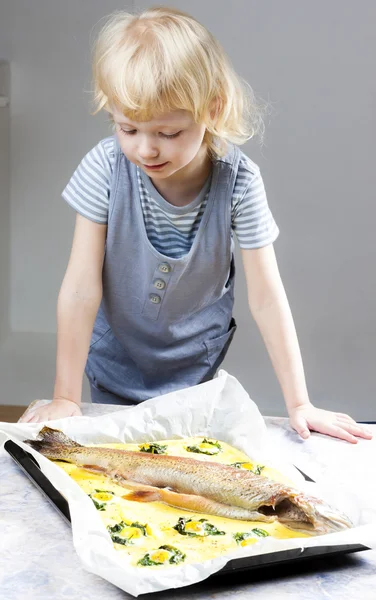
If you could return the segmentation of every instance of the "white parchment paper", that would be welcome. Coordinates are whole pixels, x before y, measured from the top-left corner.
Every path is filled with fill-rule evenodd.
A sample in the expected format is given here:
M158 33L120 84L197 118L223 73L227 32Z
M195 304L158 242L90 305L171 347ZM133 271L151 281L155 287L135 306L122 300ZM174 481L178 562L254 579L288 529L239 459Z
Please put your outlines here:
M12 439L37 458L43 472L68 501L71 515L74 547L84 567L89 571L104 578L133 596L173 588L181 587L201 581L220 569L233 558L313 546L359 543L371 547L376 547L376 523L363 522L361 499L346 485L336 485L335 489L321 488L315 484L306 482L293 466L277 462L278 448L272 447L264 421L257 407L237 380L222 370L216 379L209 382L152 399L136 406L98 417L72 417L47 422L49 426L59 429L81 444L142 442L198 436L205 436L226 442L244 452L254 461L274 467L291 479L297 487L312 495L320 496L349 515L356 526L343 532L309 538L279 540L272 538L264 538L254 545L238 549L230 554L201 563L143 569L127 564L125 556L115 551L109 535L91 500L75 482L56 465L23 443L23 439L36 439L43 423L0 423L3 440Z

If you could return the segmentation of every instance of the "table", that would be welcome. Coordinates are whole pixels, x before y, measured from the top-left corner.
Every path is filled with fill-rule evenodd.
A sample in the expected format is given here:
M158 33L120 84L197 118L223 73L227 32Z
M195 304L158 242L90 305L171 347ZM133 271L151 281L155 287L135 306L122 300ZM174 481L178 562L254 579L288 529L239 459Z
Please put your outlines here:
M100 600L125 600L132 597L101 578L85 571L80 564L74 550L70 528L54 508L31 483L3 448L0 452L0 600ZM239 575L230 579L220 577L212 578L192 586L140 596L146 600L250 600L329 600L376 599L376 550L370 550L361 553L323 560L280 567L261 572L257 571ZM298 466L317 481L326 477L333 477L339 480L351 477L352 485L357 487L368 501L366 508L370 519L376 520L376 482L374 466L376 461L376 425L369 426L375 435L372 441L360 441L356 446L313 433L308 441L300 440L284 418L265 417L268 431L279 448L280 457ZM94 416L122 409L122 406L83 404L83 415Z

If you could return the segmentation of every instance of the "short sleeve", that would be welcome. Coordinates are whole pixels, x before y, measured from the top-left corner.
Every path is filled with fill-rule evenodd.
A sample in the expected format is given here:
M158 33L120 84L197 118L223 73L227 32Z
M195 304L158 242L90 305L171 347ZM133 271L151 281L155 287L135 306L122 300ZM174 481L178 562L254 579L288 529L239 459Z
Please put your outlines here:
M80 214L92 221L99 223L106 224L108 220L108 215L109 197L114 159L114 139L111 137L103 140L87 153L75 171L67 185L63 191L62 196L66 202Z
M264 184L258 167L251 172L247 169L238 175L239 184L237 197L234 193L232 208L232 229L234 230L241 248L247 249L260 248L274 242L277 238L279 234L279 230L268 205Z

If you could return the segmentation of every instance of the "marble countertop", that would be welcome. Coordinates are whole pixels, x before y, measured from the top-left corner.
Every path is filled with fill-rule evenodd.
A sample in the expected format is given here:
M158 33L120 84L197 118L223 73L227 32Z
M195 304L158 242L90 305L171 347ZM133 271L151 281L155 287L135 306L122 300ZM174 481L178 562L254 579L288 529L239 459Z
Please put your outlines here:
M29 480L2 448L0 454L1 493L0 498L0 599L13 600L29 599L52 600L113 600L133 598L101 578L84 570L74 550L70 528L55 509ZM277 569L251 572L230 578L224 577L211 578L193 586L144 595L140 598L158 600L202 600L206 599L229 600L263 600L272 598L278 600L355 600L376 600L376 550L366 551L326 560L281 566ZM369 511L370 519L376 520L376 482L374 467L376 460L376 426L370 426L375 439L353 445L316 434L311 435L309 440L302 442L289 426L288 419L265 417L268 431L280 450L280 459L292 462L318 482L325 480L348 481L367 498L365 512ZM121 406L83 404L83 414L96 416L115 410L122 410Z

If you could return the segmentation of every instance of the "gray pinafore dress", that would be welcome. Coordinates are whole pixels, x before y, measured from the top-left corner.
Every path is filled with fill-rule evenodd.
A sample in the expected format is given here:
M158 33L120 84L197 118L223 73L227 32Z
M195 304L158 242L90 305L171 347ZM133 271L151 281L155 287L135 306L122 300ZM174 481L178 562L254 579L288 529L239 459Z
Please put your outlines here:
M240 149L230 143L226 156L213 160L212 179L207 203L190 251L181 258L170 258L157 251L148 239L143 216L137 177L137 167L126 158L116 139L115 146L116 154L109 201L108 226L103 271L103 297L95 322L85 371L90 382L93 402L135 403L182 388L192 386L211 379L224 357L236 329L232 315L234 299L234 268L231 235L231 201L239 165Z

